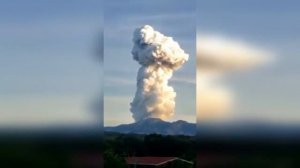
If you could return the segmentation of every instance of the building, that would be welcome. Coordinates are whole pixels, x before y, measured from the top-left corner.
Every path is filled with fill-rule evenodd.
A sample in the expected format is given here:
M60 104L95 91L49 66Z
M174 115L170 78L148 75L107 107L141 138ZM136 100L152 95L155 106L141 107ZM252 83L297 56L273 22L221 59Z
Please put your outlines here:
M175 157L152 157L146 156L148 157L127 157L125 158L127 165L131 168L192 168L193 166L193 162L192 162L182 159Z

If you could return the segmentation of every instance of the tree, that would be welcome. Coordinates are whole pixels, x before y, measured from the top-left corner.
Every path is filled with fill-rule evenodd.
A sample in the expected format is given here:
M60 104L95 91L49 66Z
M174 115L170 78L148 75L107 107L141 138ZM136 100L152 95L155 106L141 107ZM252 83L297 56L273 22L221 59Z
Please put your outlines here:
M104 152L104 167L111 168L127 168L127 166L125 160L121 157L117 155L111 150L108 150Z

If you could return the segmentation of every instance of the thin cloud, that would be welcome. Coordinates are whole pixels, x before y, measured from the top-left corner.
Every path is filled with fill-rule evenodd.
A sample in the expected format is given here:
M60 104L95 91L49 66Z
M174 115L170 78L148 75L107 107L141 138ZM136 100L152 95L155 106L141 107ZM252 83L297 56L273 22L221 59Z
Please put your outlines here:
M181 83L189 84L196 85L196 81L195 78L183 77L173 77L170 81Z

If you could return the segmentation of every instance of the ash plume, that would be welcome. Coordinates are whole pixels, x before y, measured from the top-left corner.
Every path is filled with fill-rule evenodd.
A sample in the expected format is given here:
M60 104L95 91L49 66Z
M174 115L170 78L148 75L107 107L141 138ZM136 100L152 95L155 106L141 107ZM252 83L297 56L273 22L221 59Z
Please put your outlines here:
M272 61L273 54L267 51L244 42L222 37L199 35L197 38L197 121L215 121L222 120L229 116L230 110L231 112L235 105L235 100L233 92L223 81L230 72L238 72L246 70L254 69L271 61Z
M135 30L133 40L134 45L132 51L133 59L137 61L141 66L138 71L137 78L137 88L133 102L132 100L130 110L135 121L139 121L146 118L159 118L164 120L169 118L174 115L175 107L175 101L176 93L172 87L168 85L168 81L172 76L173 72L178 69L187 61L189 57L179 45L172 37L168 37L155 30L150 25L146 25Z

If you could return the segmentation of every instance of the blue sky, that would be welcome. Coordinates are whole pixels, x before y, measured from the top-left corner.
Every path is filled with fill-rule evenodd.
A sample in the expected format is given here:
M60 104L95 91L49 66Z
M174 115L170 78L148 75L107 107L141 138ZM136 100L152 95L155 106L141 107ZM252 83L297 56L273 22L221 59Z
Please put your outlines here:
M228 84L234 91L239 100L239 106L233 114L236 119L245 119L266 120L274 122L281 122L296 123L300 121L299 105L300 93L300 80L299 76L300 68L299 46L300 42L300 22L299 18L300 12L299 8L300 2L288 0L286 1L270 1L248 0L244 1L234 0L222 1L212 0L210 1L198 1L197 6L197 33L205 33L216 34L236 39L240 39L275 53L275 59L274 63L258 69L248 72L236 74L231 74L228 79Z
M132 59L131 50L133 45L132 40L133 30L146 24L153 26L157 30L168 36L172 36L190 56L189 61L179 70L175 72L173 78L170 83L174 88L177 93L176 104L176 109L175 116L171 120L183 119L191 122L195 122L195 43L196 38L195 15L195 1L168 0L160 1L162 0L148 1L144 0L140 1L131 0L127 1L112 0L110 1L105 1L104 18L105 23L104 36L104 120L105 125L114 125L133 122L129 108L135 93L136 87L136 76L139 66L137 62Z
M39 126L76 125L81 124L88 125L97 123L101 120L96 118L90 107L92 103L99 96L101 81L101 67L97 58L97 54L96 50L100 45L99 41L103 26L103 13L101 0L91 0L84 2L79 0L63 1L55 0L51 1L43 0L39 1L33 0L23 1L13 0L11 1L1 1L0 12L0 79L1 86L0 89L0 126Z
M0 13L0 126L15 125L32 125L45 126L63 124L97 124L102 120L91 110L90 105L101 96L102 74L104 69L105 125L113 125L132 122L129 106L135 92L135 79L139 65L133 60L130 53L132 46L132 33L135 28L147 24L178 41L184 50L190 55L190 59L180 70L175 72L171 84L177 92L175 117L171 120L182 119L195 122L195 54L196 32L201 33L219 34L243 40L269 50L276 54L276 62L261 69L230 76L229 84L240 99L240 104L243 108L235 112L235 118L250 116L278 121L299 122L300 118L299 110L300 81L299 77L300 67L299 47L300 41L299 1L293 0L282 1L238 0L230 0L226 1L216 0L198 1L166 0L108 0L104 2L97 0L84 1L80 0L63 1L57 0L29 0L25 1L17 0L1 1ZM100 45L99 41L104 26L104 48L105 52L104 67L100 66L96 51Z

